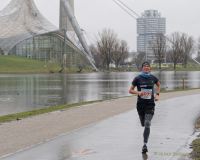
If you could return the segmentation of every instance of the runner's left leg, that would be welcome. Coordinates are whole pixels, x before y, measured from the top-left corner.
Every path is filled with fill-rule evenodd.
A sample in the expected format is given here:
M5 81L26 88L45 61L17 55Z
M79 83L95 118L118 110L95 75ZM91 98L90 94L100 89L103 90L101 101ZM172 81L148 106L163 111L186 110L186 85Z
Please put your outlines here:
M144 126L145 126L143 135L144 139L144 144L147 144L150 133L151 119L152 121L153 115L154 114L145 114Z

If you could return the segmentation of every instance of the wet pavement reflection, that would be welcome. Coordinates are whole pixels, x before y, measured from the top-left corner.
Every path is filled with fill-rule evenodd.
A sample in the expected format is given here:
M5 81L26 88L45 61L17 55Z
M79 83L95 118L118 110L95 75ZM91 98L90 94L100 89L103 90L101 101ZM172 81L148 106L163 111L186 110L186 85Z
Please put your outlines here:
M194 137L194 123L200 112L200 94L196 95L186 96L163 101L157 103L156 110L153 120L152 119L151 133L148 146L149 150L148 155L142 155L141 153L143 129L140 125L137 113L135 109L130 111L113 117L100 122L96 123L90 125L74 131L68 134L64 134L46 142L3 158L0 160L148 160L189 160L188 156L191 151L189 148L190 143Z

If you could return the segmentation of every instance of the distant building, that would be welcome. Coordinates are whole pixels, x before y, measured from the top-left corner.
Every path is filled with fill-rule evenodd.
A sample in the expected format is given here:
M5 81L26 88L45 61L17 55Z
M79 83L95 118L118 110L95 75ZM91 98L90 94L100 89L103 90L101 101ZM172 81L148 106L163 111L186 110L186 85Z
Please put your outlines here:
M134 51L130 52L129 51L128 56L125 60L125 63L133 63L134 59L137 57L138 53L136 52L132 52Z
M154 40L155 42L156 36L157 34L161 34L165 35L166 31L166 18L161 17L161 14L156 10L145 10L141 17L137 18L137 51L138 53L142 52L146 54L145 59L150 61L155 59L155 57L151 45Z
M66 32L74 32L73 27L65 9L63 1L60 0L60 24L59 28L56 27L47 20L40 12L37 8L33 0L12 0L4 9L0 11L0 54L7 55L14 55L41 60L55 60L62 63L65 61L66 65L72 66L89 65L92 58L88 55L67 36L66 37ZM69 1L73 15L74 13L74 0Z

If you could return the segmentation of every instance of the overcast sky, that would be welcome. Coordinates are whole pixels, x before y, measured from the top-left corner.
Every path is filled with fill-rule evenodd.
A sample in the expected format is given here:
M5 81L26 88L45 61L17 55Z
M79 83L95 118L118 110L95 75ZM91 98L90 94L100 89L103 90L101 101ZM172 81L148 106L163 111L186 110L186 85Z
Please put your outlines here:
M114 30L118 34L118 38L123 39L127 41L130 49L136 51L136 20L130 16L125 12L111 0L75 0L75 14L79 24L81 28L85 30L87 36L86 38L91 42L95 40L95 36L105 28L109 28ZM168 35L175 31L184 32L197 38L200 36L200 0L120 0L125 3L132 9L136 12L141 15L144 10L152 9L156 9L161 13L162 17L166 17L166 27ZM44 16L51 22L58 27L59 1L60 0L35 0L36 5ZM11 0L0 0L0 9L4 8Z

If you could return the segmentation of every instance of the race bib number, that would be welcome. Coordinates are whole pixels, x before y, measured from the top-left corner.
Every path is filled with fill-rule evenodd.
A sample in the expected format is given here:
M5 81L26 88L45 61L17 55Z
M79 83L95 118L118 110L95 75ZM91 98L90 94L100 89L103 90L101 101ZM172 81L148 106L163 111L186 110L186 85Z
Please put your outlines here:
M143 93L144 94L140 97L143 99L151 99L152 93L152 89L146 89L142 88L141 90Z

